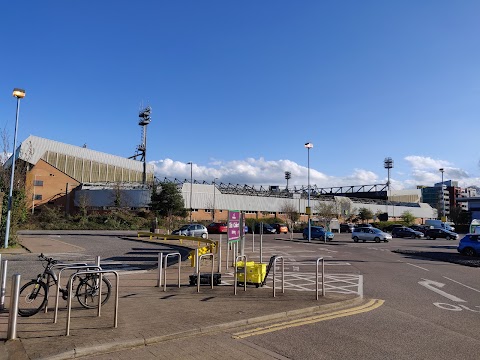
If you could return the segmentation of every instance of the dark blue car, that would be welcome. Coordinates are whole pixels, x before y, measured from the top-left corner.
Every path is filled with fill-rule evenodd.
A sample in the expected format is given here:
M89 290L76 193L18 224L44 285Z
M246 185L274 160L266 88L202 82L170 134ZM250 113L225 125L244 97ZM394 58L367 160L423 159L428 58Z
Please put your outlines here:
M467 234L461 239L457 248L457 251L462 254L469 256L480 256L480 234Z
M324 240L326 234L326 240L328 241L332 241L334 237L333 233L329 231L326 231L323 227L317 226L311 226L311 239L317 239ZM303 231L303 239L308 239L308 227L306 227Z

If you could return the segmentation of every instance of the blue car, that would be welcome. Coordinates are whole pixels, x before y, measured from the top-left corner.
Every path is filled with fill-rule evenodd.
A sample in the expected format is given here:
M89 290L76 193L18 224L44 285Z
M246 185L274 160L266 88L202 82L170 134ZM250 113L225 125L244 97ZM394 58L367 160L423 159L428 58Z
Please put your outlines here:
M334 237L334 235L331 231L326 231L323 227L317 226L311 226L311 239L317 239L324 240L326 234L326 240L328 241L332 241ZM306 227L303 231L303 239L308 239L308 227Z
M480 256L480 234L467 234L461 239L457 248L457 251L462 254L469 256Z

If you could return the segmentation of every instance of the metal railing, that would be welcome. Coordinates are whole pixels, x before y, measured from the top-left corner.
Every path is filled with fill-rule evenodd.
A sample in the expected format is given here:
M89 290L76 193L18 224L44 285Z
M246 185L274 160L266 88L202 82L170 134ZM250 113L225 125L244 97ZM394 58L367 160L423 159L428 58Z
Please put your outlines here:
M237 291L237 280L238 264L239 259L243 259L244 265L244 291L246 291L247 277L247 255L238 255L235 260L234 282L234 295L236 295Z
M275 256L272 266L273 268L273 297L277 296L276 295L275 281L276 269L276 263L278 259L281 259L282 261L282 278L281 283L282 281L282 293L284 293L284 260L283 256Z
M66 336L69 336L70 332L71 315L72 299L72 285L75 278L82 275L99 275L99 291L98 310L97 315L99 318L101 314L102 298L102 280L103 274L109 273L114 274L116 279L115 288L114 318L114 328L118 328L118 309L119 287L119 276L117 272L112 270L98 270L94 271L83 271L77 272L71 275L68 284L68 298L67 315Z
M320 299L319 298L318 291L319 293L319 285L318 281L319 273L319 264L321 260L322 266L322 296L325 296L325 290L324 271L324 259L325 258L321 257L316 260L316 300Z
M164 271L164 292L166 292L167 284L167 271L168 257L174 256L178 256L178 288L182 287L181 286L180 280L181 266L181 254L178 252L174 252L176 253L170 253L165 256Z
M197 257L197 261L196 263L198 264L197 271L197 292L200 292L200 285L201 281L200 276L201 272L200 271L200 262L203 257L211 257L212 264L211 269L211 287L213 290L214 284L214 254L212 253L207 253L209 254L204 254Z
M54 316L53 323L56 323L58 318L59 296L61 284L61 276L63 271L68 270L87 270L92 269L101 271L103 269L99 266L93 265L80 265L78 266L66 266L61 269L60 270L58 274L56 288L55 297L55 301ZM47 302L45 307L47 308L48 306L48 293L47 295ZM68 283L66 287L67 287L71 286ZM71 295L69 291L68 296L70 296Z

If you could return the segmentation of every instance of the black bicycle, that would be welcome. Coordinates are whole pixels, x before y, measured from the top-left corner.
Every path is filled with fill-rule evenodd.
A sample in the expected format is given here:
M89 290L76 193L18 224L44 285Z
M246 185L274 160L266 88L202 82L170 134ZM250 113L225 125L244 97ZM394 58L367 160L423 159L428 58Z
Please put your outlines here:
M46 306L48 299L49 287L57 285L58 279L53 266L59 262L40 253L39 258L42 262L45 261L43 273L39 274L36 279L30 281L21 287L20 291L18 313L20 316L27 317L34 315L40 311ZM75 296L81 305L85 308L91 309L98 307L99 286L99 274L86 274L81 276L75 277L74 283L77 278L79 283L75 290ZM111 293L111 283L107 278L102 276L102 292L101 297L102 301L102 305L108 301ZM64 300L68 300L68 287L59 289ZM75 284L72 284L72 289L74 289Z

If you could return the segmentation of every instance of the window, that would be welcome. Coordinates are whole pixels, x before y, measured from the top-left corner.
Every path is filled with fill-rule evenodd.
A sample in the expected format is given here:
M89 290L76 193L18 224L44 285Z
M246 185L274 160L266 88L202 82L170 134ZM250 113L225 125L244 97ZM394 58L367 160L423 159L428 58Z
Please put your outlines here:
M42 200L42 195L40 194L35 194L34 199L35 200Z
M43 180L34 180L34 186L43 186Z

